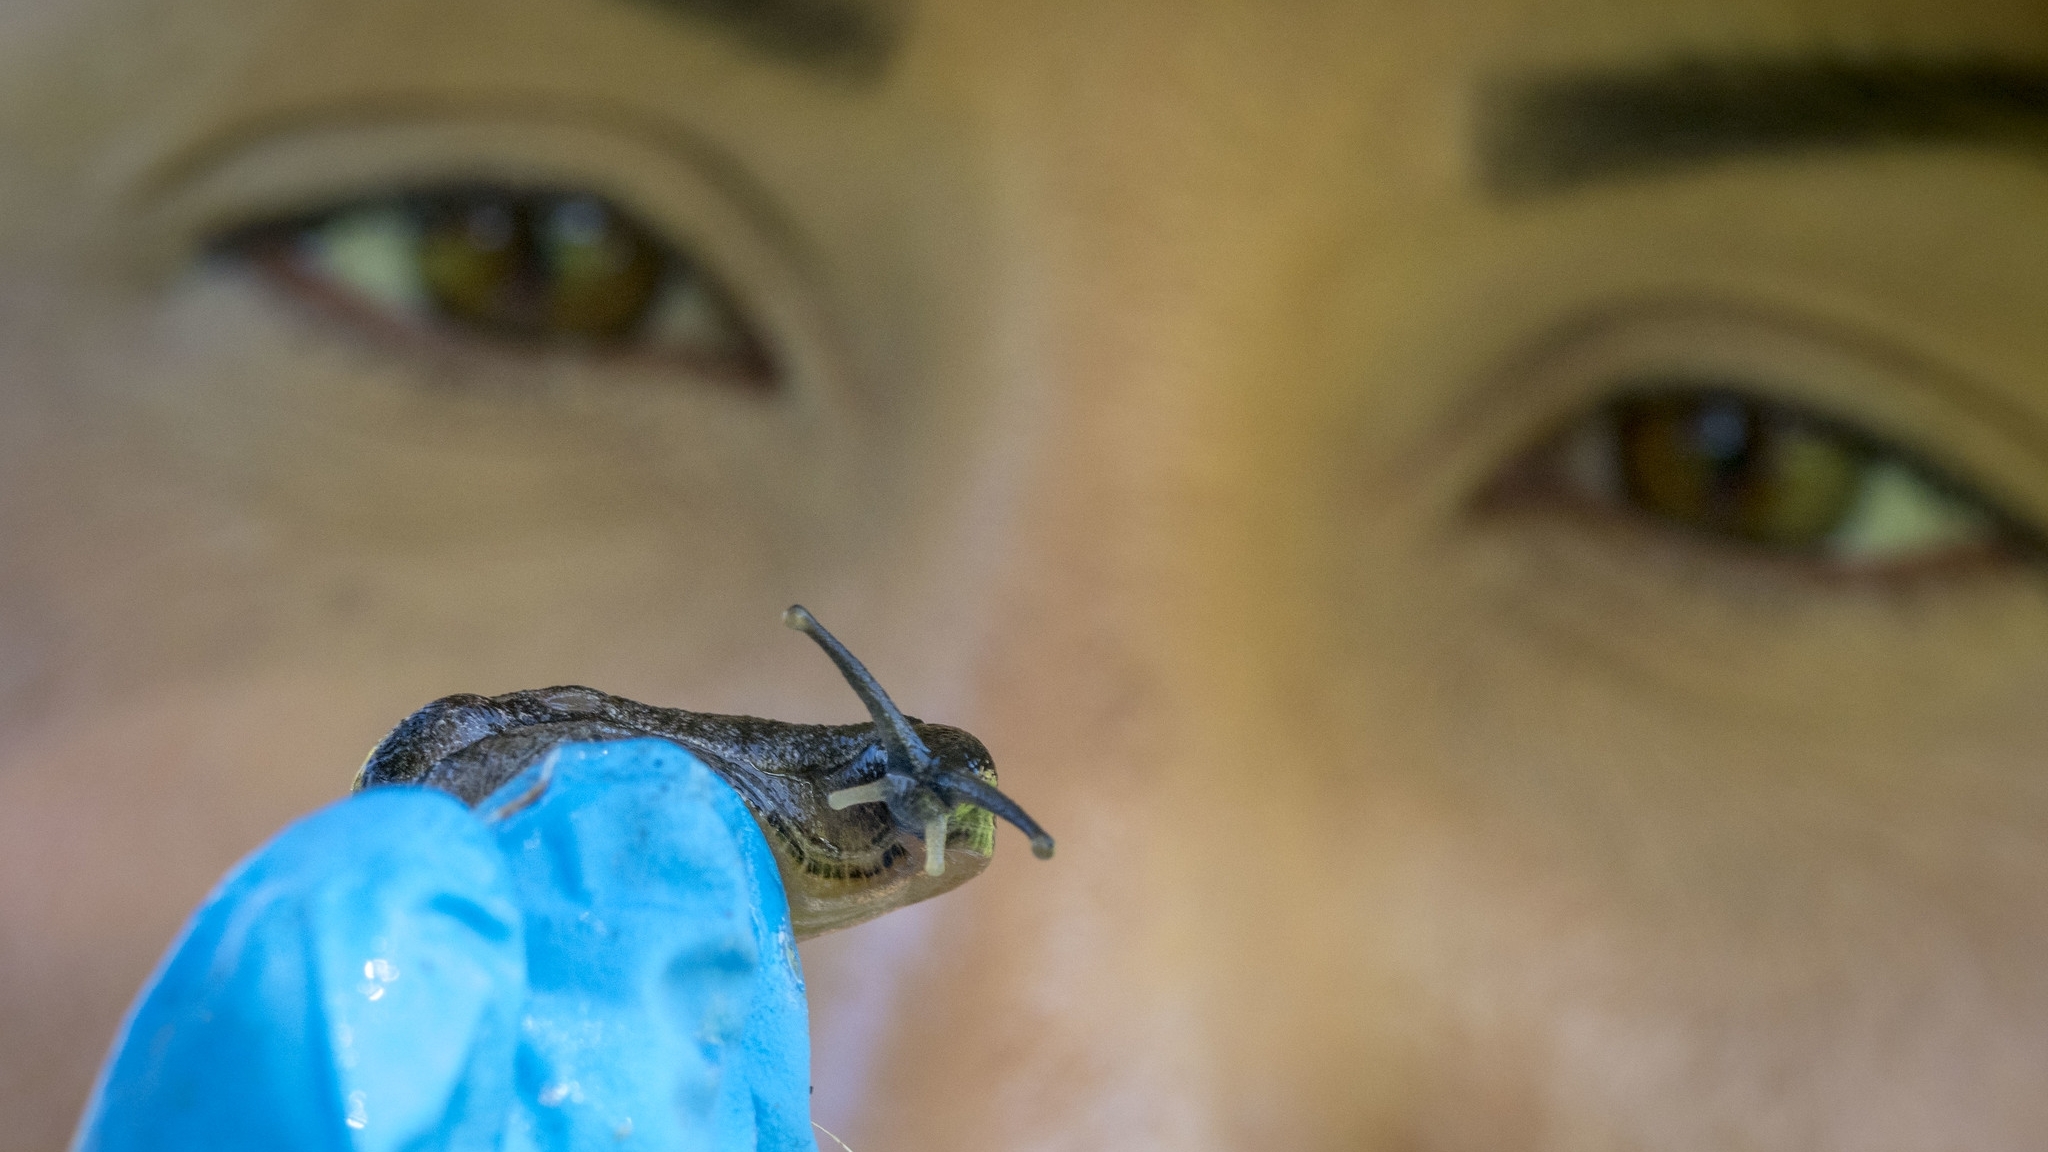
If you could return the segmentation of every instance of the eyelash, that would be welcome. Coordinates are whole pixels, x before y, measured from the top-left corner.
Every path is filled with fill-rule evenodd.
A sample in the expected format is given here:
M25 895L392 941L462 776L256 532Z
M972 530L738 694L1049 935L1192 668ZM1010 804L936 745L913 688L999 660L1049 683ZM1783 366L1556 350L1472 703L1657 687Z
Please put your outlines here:
M666 361L693 373L755 386L773 385L778 367L733 296L699 261L659 238L656 231L601 197L577 191L472 185L410 191L260 225L228 237L221 248L246 260L284 290L384 336L432 336L529 352L556 349L595 355L636 355Z

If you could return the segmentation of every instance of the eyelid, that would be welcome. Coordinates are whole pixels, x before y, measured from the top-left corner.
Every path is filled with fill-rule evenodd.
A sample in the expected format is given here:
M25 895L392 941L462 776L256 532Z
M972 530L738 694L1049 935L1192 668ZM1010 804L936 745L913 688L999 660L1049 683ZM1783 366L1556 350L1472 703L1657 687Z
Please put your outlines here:
M1502 467L1563 432L1576 418L1614 398L1623 382L1657 376L1744 382L1755 398L1816 415L1860 442L1914 463L1946 490L1969 496L2029 533L2048 520L2048 426L2012 392L1963 375L1851 326L1715 300L1663 300L1599 313L1552 332L1498 368L1432 444L1454 458L1462 501L1488 502L1497 495Z
M460 185L571 189L602 197L639 219L667 244L708 267L776 347L786 402L810 407L837 386L844 356L812 258L800 232L737 164L700 140L671 127L629 118L462 109L421 115L342 109L270 122L162 162L136 185L143 257L164 279L177 274L222 240L258 226L391 199L408 191Z

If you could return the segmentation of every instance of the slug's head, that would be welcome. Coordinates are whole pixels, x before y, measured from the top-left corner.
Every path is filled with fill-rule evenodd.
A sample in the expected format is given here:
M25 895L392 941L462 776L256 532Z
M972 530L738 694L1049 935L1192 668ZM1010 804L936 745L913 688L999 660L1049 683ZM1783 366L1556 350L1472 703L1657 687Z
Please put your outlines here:
M1011 822L1030 839L1035 855L1044 860L1052 856L1055 842L1033 819L994 786L992 760L978 740L961 730L926 726L935 739L928 743L897 708L864 666L803 607L794 605L784 613L784 624L811 636L830 657L867 708L873 720L884 761L881 777L836 790L827 799L832 808L842 810L857 804L884 803L894 825L922 837L926 853L925 871L934 878L945 871L945 848L949 826L979 810Z

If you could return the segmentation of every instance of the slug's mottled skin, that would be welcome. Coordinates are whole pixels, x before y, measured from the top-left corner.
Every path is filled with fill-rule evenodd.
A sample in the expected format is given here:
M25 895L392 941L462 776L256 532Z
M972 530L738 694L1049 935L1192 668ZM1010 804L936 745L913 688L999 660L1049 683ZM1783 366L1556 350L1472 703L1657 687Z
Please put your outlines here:
M713 715L651 706L574 685L495 696L455 695L432 702L402 722L373 750L354 781L355 790L398 783L438 787L476 808L561 743L659 737L689 750L733 787L757 818L778 862L799 939L846 926L954 888L984 869L994 850L994 816L999 813L1027 834L1040 858L1051 856L1053 840L997 788L993 761L979 740L963 730L904 718L859 662L801 607L791 607L784 622L811 635L831 656L874 716L873 724L832 726L792 724L746 716ZM500 799L492 818L530 802L547 786L544 775L528 795Z

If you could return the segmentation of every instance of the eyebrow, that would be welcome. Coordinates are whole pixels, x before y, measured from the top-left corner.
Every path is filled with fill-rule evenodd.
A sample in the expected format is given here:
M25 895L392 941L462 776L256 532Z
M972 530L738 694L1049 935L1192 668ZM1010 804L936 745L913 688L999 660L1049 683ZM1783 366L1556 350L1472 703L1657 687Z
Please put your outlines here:
M1962 145L2048 152L2048 66L1986 61L1786 59L1724 62L1694 61L1632 72L1552 75L1498 84L1483 93L1478 145L1481 179L1496 194L1513 197L1565 191L1599 181L1682 171L1745 158L1903 146Z
M884 71L901 32L900 5L896 0L638 0L686 18L710 24L755 53L771 61L799 66L811 71L857 81L873 80Z

